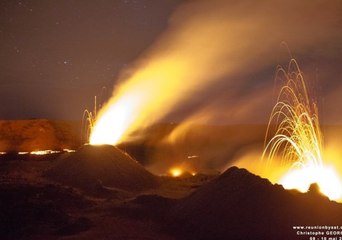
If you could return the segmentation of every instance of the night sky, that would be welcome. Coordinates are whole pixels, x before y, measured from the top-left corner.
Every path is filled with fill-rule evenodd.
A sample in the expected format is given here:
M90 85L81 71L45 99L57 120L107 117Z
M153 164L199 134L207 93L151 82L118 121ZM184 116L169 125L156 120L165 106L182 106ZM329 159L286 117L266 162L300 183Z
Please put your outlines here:
M156 1L136 0L104 0L100 1L86 0L50 0L24 1L2 0L0 4L0 99L1 103L0 114L1 119L49 118L56 119L81 119L84 108L92 108L94 96L103 94L102 87L112 88L119 70L127 66L148 46L165 27L169 15L179 1L171 0Z
M149 0L85 0L13 1L1 0L0 5L0 99L1 103L0 119L23 119L38 118L80 120L85 107L91 110L95 95L105 98L109 96L116 84L120 71L130 68L136 60L142 57L147 49L151 49L161 35L165 38L172 34L177 36L177 29L185 22L195 30L201 28L203 22L213 22L213 26L229 23L226 32L213 37L210 41L216 44L216 40L222 38L230 48L236 49L236 60L241 61L241 68L236 68L234 74L228 74L215 84L208 84L202 92L189 98L170 115L177 119L177 115L198 112L211 106L211 110L217 105L220 113L225 105L227 112L232 111L227 117L235 122L240 122L240 112L249 112L241 117L242 122L253 114L263 120L267 119L272 103L265 91L272 92L275 67L279 64L287 64L290 55L280 43L286 40L292 53L308 76L314 80L317 97L326 121L334 123L342 123L342 109L336 104L342 101L342 72L341 68L342 34L340 30L342 26L342 2L332 1L327 4L319 0L298 4L294 1L264 1L259 5L250 1L243 1L240 5L230 0L213 1ZM230 36L234 35L233 23L241 27L246 18L252 30L254 23L261 28L258 36L241 35L241 42L245 41L246 45L236 43L229 45ZM258 104L248 108L250 102L258 102ZM194 34L195 38L201 38L201 35Z

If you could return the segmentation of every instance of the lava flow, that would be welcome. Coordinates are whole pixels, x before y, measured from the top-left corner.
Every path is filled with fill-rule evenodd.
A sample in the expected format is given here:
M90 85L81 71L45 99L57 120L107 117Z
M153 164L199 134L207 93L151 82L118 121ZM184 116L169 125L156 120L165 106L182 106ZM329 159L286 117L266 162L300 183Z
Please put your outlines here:
M288 172L278 181L287 189L296 189L302 192L307 191L311 183L318 183L321 192L332 200L342 200L342 184L338 175L333 166L325 166L323 159L323 137L320 128L317 106L311 100L302 74L295 60L291 60L287 71L280 67L277 70L276 78L284 81L284 85L281 89L276 103L272 111L268 125L265 141L265 147L262 158L267 160L268 164L280 159L281 163L289 168Z

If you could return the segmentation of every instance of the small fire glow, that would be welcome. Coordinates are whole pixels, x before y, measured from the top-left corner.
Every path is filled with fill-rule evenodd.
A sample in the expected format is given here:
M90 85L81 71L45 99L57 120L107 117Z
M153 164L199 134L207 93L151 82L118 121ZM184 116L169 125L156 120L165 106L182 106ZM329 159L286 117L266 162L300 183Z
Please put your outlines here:
M54 154L59 153L62 151L48 150L39 150L37 151L31 151L30 154L35 155L41 155Z
M63 151L68 153L72 153L76 152L76 150L70 149L63 149Z
M24 155L29 154L29 152L25 152L21 151L23 152L18 152L19 155Z
M267 158L269 164L277 158L281 158L282 164L286 165L290 164L290 170L278 181L287 189L296 189L303 192L307 191L312 183L318 183L321 192L332 200L337 200L342 198L342 183L335 169L331 166L329 167L324 164L322 154L322 135L319 124L318 111L315 104L311 103L304 78L295 60L291 60L287 71L280 67L277 69L277 79L282 79L285 83L281 89L276 103L271 114L266 134L266 140L270 139L265 146L262 158ZM274 132L273 137L269 138L270 132Z
M171 168L169 171L170 175L174 177L179 177L184 173L183 169L182 169L178 167L173 167L175 168Z
M64 152L68 153L72 153L76 152L76 150L68 149L63 149L63 151L57 150L40 150L28 152L29 151L20 151L16 153L19 155L43 155L56 154ZM4 155L9 154L8 152L0 152L0 155Z

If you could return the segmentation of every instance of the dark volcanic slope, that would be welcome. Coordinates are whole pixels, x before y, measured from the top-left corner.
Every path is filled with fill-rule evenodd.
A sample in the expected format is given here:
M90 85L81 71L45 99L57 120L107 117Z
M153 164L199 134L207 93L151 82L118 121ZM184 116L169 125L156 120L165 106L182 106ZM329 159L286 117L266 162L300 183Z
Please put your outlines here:
M156 187L158 183L157 177L153 175L146 170L138 163L127 154L115 147L108 145L95 146L85 145L75 153L63 159L54 167L46 172L47 177L56 181L88 191L93 191L95 187L102 186L130 191L140 191L151 188Z
M294 191L286 191L279 185L273 185L267 180L254 175L243 169L232 167L215 180L199 189L198 191L181 201L171 212L171 224L174 228L171 230L186 239L303 239L295 234L297 230L293 230L293 226L300 225L308 226L315 225L340 225L342 222L342 205L330 201L325 197L316 192L311 192L304 194ZM305 235L305 239L309 238Z
M55 239L57 235L67 235L76 234L80 232L88 230L92 225L89 219L83 218L79 218L70 213L77 211L82 211L87 208L93 206L93 203L69 188L64 188L56 185L48 184L48 185L24 183L0 183L0 239L6 239L10 240L17 239L50 239L46 236L54 235Z

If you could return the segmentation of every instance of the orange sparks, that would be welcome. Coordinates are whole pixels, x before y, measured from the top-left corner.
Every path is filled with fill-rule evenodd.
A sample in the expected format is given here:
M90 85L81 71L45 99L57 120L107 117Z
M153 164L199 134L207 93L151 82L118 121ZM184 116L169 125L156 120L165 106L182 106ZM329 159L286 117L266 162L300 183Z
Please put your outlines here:
M271 114L266 134L266 138L269 142L265 146L262 158L267 160L269 164L276 159L280 159L282 164L290 167L288 171L279 181L286 189L297 189L303 192L308 190L310 184L315 183L319 185L321 192L333 200L337 200L342 198L342 183L336 171L332 166L327 167L323 160L322 134L319 126L318 111L316 105L310 101L309 95L305 83L304 78L295 60L291 60L288 71L285 71L282 67L277 70L277 76L286 83L281 89L276 103ZM274 135L270 137L272 131Z

